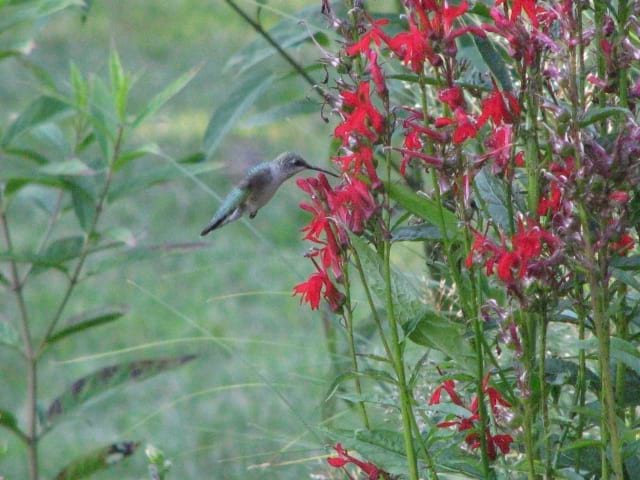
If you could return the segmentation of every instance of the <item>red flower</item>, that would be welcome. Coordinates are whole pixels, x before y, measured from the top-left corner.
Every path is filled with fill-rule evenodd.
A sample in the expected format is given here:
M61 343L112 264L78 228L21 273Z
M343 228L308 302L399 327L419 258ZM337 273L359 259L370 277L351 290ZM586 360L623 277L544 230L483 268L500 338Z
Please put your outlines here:
M375 141L383 130L384 124L384 118L371 103L370 94L370 86L369 82L363 81L359 85L356 91L342 90L341 95L345 109L344 114L344 121L335 128L334 132L334 136L341 139L343 145L348 145L350 139L359 135L369 139L371 142Z
M352 56L356 55L359 53L366 53L372 50L370 46L372 42L379 46L380 46L382 41L388 42L389 38L380 27L389 23L389 19L380 19L373 22L370 30L361 35L359 40L355 43L347 47L346 50L347 55Z
M378 480L379 477L382 471L377 466L372 463L362 461L348 454L347 450L344 449L340 443L337 443L334 448L339 456L335 457L329 457L327 460L330 466L337 468L344 468L345 465L350 464L354 464L368 476L369 480Z
M502 92L494 86L494 91L486 98L482 101L481 110L481 114L477 119L478 128L482 127L490 118L496 126L505 123L513 123L516 117L520 115L521 109L517 100L510 92Z
M413 71L417 73L422 72L425 62L427 58L436 60L438 57L435 55L428 42L427 37L417 26L413 20L409 17L409 31L400 33L387 41L389 47L402 61L406 65L410 66Z
M441 401L441 394L443 390L447 392L452 402L459 406L463 406L463 404L455 389L455 382L452 380L446 380L445 382L435 389L429 401L429 405L439 404Z
M348 152L346 155L334 157L333 160L340 164L342 171L351 174L353 177L359 175L364 167L368 176L371 181L374 190L380 187L382 183L377 174L374 162L373 152L370 146L364 145L360 145L356 150Z
M318 271L310 276L306 281L294 286L293 295L302 295L301 302L308 302L312 310L318 309L321 296L328 302L332 311L339 311L345 299L344 295L337 290L324 271Z
M438 99L449 106L450 108L455 110L458 107L462 107L464 104L464 97L463 92L461 88L457 86L453 86L442 90L438 94Z
M493 161L492 168L492 172L496 174L504 171L506 175L510 177L513 173L510 169L509 162L513 145L513 127L508 124L504 124L492 130L484 144L490 150L478 158L478 162L483 162L489 159ZM524 166L524 157L523 152L519 152L515 155L514 162L515 166L520 167Z
M620 236L618 240L610 243L610 249L615 253L622 256L626 255L634 248L635 242L632 236L627 233L625 233Z
M437 128L451 125L456 126L453 135L453 142L457 144L463 143L467 139L475 137L478 133L478 129L473 121L460 106L454 111L455 119L444 117L436 118L435 125Z
M538 23L536 11L536 0L513 0L511 6L511 13L510 17L511 21L515 21L517 18L521 16L522 10L524 10L531 21L532 25L536 28L538 27ZM502 4L505 0L497 0L496 5Z
M476 424L479 420L479 404L477 396L473 398L469 410L472 416L466 417L462 417L458 416L455 420L441 422L436 425L440 428L444 428L455 426L459 432L470 430L476 428ZM497 456L496 446L504 454L508 453L510 449L510 445L513 439L510 435L491 435L488 426L485 432L487 443L487 455L491 460L495 460ZM489 398L489 402L494 419L497 423L499 416L499 407L504 407L509 408L512 406L502 396L499 391L489 385L490 376L486 375L483 380L483 391ZM455 390L455 384L453 380L447 380L435 390L429 402L430 405L440 403L442 391L446 391L454 404L464 407L463 403ZM468 434L465 438L465 443L472 449L476 449L480 447L480 434L476 431Z
M608 199L614 203L622 205L627 203L629 200L630 196L628 192L624 191L615 191L610 194L609 195Z
M365 223L378 211L378 207L369 189L369 186L356 178L347 177L344 183L337 188L329 198L329 204L332 214L337 220L340 225L345 227L357 234L361 234L364 230Z
M542 255L544 247L549 251L549 255L553 254L559 245L559 240L552 234L532 221L530 226L525 227L523 222L519 220L517 231L511 239L512 247L511 251L503 243L500 247L486 237L476 232L474 234L474 241L465 263L469 269L477 256L485 261L487 275L493 274L493 268L497 265L497 277L508 285L517 282L513 272L517 272L517 279L521 280L529 274L529 267ZM533 275L539 276L535 272Z

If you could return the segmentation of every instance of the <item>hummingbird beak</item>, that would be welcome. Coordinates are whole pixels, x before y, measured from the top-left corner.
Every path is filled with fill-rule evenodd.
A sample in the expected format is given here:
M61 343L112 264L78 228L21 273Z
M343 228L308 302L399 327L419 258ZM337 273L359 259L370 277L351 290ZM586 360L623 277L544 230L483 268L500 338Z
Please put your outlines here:
M334 173L324 169L318 167L312 166L307 164L307 168L313 170L321 172L332 176L338 178L339 176Z

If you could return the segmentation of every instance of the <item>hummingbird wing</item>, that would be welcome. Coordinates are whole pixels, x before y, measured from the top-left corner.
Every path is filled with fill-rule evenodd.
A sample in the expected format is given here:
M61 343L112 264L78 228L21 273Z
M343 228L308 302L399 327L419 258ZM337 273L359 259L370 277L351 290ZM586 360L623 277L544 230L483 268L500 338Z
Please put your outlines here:
M250 194L249 190L240 185L234 188L227 196L216 212L207 226L201 231L201 236L204 236L216 229L241 217L243 212L246 201Z

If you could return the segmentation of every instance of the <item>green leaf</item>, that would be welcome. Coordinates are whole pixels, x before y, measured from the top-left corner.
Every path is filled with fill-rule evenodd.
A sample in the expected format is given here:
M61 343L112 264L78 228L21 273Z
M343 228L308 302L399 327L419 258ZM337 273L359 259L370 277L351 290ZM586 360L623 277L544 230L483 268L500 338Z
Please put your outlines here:
M52 242L39 256L40 264L47 265L61 266L65 263L76 258L81 254L84 244L84 240L82 236L77 235L58 239Z
M62 417L85 403L89 400L114 388L133 382L139 382L171 369L176 368L194 359L195 355L187 355L182 357L142 360L109 366L101 369L77 380L63 393L54 400L48 408L46 416L49 423L56 422Z
M120 307L109 308L98 311L86 312L68 322L68 326L64 327L53 334L47 341L48 344L52 344L67 337L76 333L84 331L88 329L110 323L120 318L127 313L127 309Z
M69 110L69 104L58 99L48 96L42 96L29 105L8 128L5 132L0 141L0 146L5 147L9 145L13 140L21 134L39 125L52 120Z
M11 431L22 439L26 439L26 435L22 432L18 425L17 420L13 414L9 411L4 409L0 409L0 426L6 429Z
M439 229L434 225L423 223L423 224L399 227L393 230L391 240L392 242L409 241L427 241L442 240L442 236Z
M148 102L145 107L136 117L132 123L133 128L137 127L150 116L154 114L172 98L180 92L197 74L200 70L202 66L197 66L183 74L175 80Z
M409 334L409 338L414 343L436 349L448 357L453 359L456 363L470 373L474 373L476 368L475 353L471 345L465 338L465 326L446 319L446 318L434 311L428 311L422 316Z
M116 111L121 122L124 122L126 115L127 100L129 92L129 81L124 71L117 51L113 49L110 54L109 61L109 66L111 87L114 94Z
M440 214L440 209L437 202L419 195L415 193L407 187L398 184L390 183L385 183L385 186L391 198L396 201L404 208L408 211L433 225L437 226L441 231L442 220ZM447 235L451 239L457 237L460 233L457 217L450 211L443 207L442 214Z
M610 264L612 267L616 267L622 270L640 270L640 255L632 255L630 256L621 256L615 257L611 260Z
M266 75L265 72L254 71L251 76L238 84L236 88L232 88L227 97L215 111L212 116L207 127L204 139L204 150L208 157L210 158L216 150L224 137L230 131L240 118L266 91L270 86L274 79L274 75Z
M437 413L443 415L452 415L457 416L463 418L470 418L474 415L471 411L461 406L457 405L453 403L438 403L440 404L428 405L422 408L426 410Z
M628 109L622 107L612 106L606 107L592 107L587 110L579 120L579 126L583 128L597 122L603 121L612 116L617 116L622 115L631 116L631 115Z
M50 163L40 168L40 171L48 175L59 176L87 176L94 175L96 172L80 160L76 158L59 162Z
M475 35L471 35L475 44L480 54L486 65L501 86L504 91L512 91L513 87L510 74L507 66L503 58L496 49L491 41L487 39L481 38Z
M547 357L544 364L545 370L545 382L551 385L576 385L578 381L579 366L575 363L565 359L553 357ZM585 374L585 378L589 386L596 391L600 389L600 378L590 369L586 367Z
M122 153L115 161L113 167L114 173L120 170L131 162L138 159L148 155L159 155L161 151L160 147L154 143L149 143L151 144L144 145L138 148Z
M81 187L78 183L73 183L71 186L71 190L72 202L75 214L82 229L86 232L90 229L96 214L96 206L93 197L88 193L86 189Z
M629 271L624 270L617 268L612 267L610 270L611 274L615 279L620 281L633 288L637 291L640 291L640 282L635 274Z
M619 337L611 337L611 355L615 360L623 363L627 366L634 370L636 374L640 375L640 353L637 347L631 343Z
M508 231L510 227L509 216L509 211L507 207L507 196L505 190L505 184L494 175L491 174L489 167L483 167L476 176L475 180L477 191L482 201L486 206L489 213L494 222L505 231Z
M20 341L20 337L18 333L11 323L7 322L9 321L0 320L0 345L5 345L12 348L19 350L21 345Z
M84 454L74 460L66 466L56 475L55 480L77 480L89 477L97 472L108 468L122 461L133 454L139 445L138 442L125 441L108 445Z
M80 110L85 110L88 105L89 99L89 87L81 72L73 61L70 62L70 72L69 74L76 104Z
M392 270L391 274L392 290L392 295L394 307L394 311L398 321L402 325L414 323L425 315L428 310L428 306L421 301L415 288L413 287L402 273ZM382 274L383 268L382 261L378 254L367 245L360 237L352 236L351 240L354 247L358 252L363 268L371 290L376 296L379 304L385 305L386 301L386 285Z

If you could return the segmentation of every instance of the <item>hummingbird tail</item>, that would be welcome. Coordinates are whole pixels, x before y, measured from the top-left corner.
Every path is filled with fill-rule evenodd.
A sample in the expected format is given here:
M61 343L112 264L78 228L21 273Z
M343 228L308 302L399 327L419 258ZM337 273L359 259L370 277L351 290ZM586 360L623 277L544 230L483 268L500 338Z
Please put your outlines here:
M222 218L211 223L204 228L200 234L202 236L204 236L221 226L223 224L224 218Z
M236 208L221 215L217 214L211 221L202 231L200 235L204 236L216 229L226 224L234 221L241 217L243 213L243 208Z

